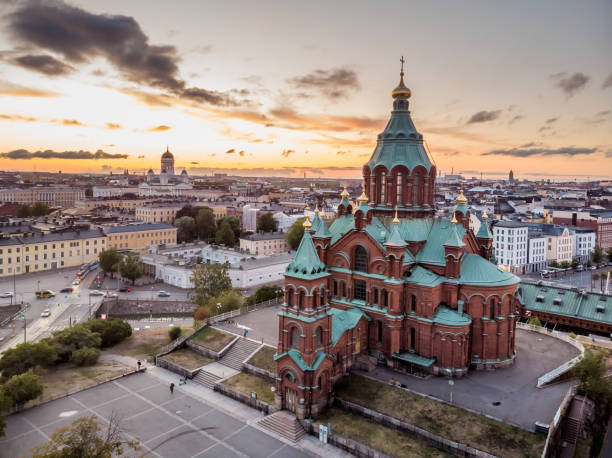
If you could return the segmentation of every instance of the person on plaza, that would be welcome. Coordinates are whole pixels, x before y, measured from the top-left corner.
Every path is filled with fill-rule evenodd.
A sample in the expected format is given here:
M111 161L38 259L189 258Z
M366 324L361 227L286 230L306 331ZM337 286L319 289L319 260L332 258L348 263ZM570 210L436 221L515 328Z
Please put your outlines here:
M140 373L141 367L141 361L139 360L137 362L138 370Z
M172 395L174 390L174 386L175 386L173 382L171 382L170 385L170 391Z
M246 338L247 337L248 329L245 328L243 332L243 338Z

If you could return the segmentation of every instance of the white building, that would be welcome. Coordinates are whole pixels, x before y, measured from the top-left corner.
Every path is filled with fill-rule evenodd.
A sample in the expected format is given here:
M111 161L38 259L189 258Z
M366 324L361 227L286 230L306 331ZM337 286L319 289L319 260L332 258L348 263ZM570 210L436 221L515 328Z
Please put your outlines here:
M138 187L130 187L108 186L94 186L92 189L93 192L92 197L95 198L99 198L120 197L126 194L131 194L138 195L139 191Z
M282 212L278 212L273 215L273 217L277 222L277 230L284 232L287 232L293 223L303 216L302 214L296 214L288 215Z
M588 262L596 244L596 234L594 230L583 228L571 228L570 231L573 237L573 245L574 249L573 256L583 262Z
M524 273L527 262L528 238L528 226L522 223L513 221L499 221L492 224L493 238L493 246L496 259L499 265L507 266L512 273Z
M139 196L150 197L170 195L174 196L187 195L193 190L193 185L189 182L189 178L186 170L183 170L180 175L175 175L174 161L174 157L168 149L163 154L161 158L161 169L160 174L156 176L152 169L147 172L146 181L139 185Z
M547 239L542 233L536 232L528 232L528 259L526 269L526 273L538 272L546 268L547 265L546 260Z
M250 232L256 232L257 228L257 221L258 217L259 209L251 207L250 205L246 205L243 207L242 220L243 230Z

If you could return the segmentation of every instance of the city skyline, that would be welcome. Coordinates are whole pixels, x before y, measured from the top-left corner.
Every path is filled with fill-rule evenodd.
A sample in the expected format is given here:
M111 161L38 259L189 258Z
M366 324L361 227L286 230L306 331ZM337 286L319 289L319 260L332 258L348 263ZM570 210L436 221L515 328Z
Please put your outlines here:
M168 144L177 159L177 170L184 168L194 175L215 170L248 175L280 175L358 178L391 111L391 91L399 81L400 56L405 56L405 83L412 91L409 109L439 171L489 177L506 176L511 168L517 178L597 179L612 176L612 70L608 56L612 54L612 4L594 1L585 9L569 2L486 4L481 2L430 4L389 2L382 5L367 2L294 4L284 2L265 4L180 2L179 8L159 2L23 2L9 2L1 8L4 18L0 25L0 169L76 172L98 172L158 169L159 157Z

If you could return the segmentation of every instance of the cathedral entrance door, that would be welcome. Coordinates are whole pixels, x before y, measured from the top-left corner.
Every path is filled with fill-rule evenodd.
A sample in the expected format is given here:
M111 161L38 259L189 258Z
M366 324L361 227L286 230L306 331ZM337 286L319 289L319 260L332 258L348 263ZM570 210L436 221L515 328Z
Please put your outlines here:
M355 353L358 354L360 353L361 337L359 334L356 340L355 349Z
M285 405L286 409L294 413L295 413L296 409L297 401L297 391L288 387L286 387L285 392Z

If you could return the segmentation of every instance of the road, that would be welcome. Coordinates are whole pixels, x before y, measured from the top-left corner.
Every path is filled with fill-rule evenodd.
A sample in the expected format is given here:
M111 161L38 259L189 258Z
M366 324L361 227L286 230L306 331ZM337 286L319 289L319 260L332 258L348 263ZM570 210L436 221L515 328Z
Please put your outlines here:
M591 279L593 274L601 275L603 272L604 276L607 272L612 271L611 265L603 268L594 270L587 270L580 272L576 272L572 270L564 272L559 272L551 275L550 279L544 279L544 281L556 284L561 286L576 287L580 289L586 289L587 291L600 292L602 284L600 280L592 281ZM530 274L520 275L521 280L525 280L533 282L543 280L538 272L534 274ZM612 291L612 275L611 273L610 288ZM603 287L605 290L605 280L604 278Z

